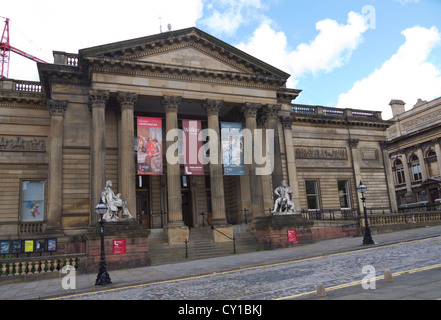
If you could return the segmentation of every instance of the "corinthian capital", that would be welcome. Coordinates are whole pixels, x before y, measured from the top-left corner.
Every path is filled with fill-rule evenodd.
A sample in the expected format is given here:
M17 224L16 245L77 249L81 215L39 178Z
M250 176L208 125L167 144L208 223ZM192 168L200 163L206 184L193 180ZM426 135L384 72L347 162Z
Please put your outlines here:
M89 93L89 105L91 105L93 107L105 107L109 98L109 91L103 90L90 90Z
M214 100L206 99L204 102L203 107L206 111L207 115L218 115L220 110L223 105L223 101L221 100Z
M138 94L129 92L118 92L117 100L121 107L121 109L125 109L128 108L133 110L138 98Z
M165 112L177 112L182 99L182 97L180 96L163 96L162 100L161 98L161 103L163 107Z
M48 109L51 117L54 116L64 116L66 108L67 108L67 101L65 100L49 100L47 104L48 105Z
M257 115L258 110L261 108L261 104L257 103L246 103L242 106L241 110L244 114L245 118L256 117Z
M269 120L277 120L278 114L278 113L281 109L281 105L271 105L267 104L263 111L268 121Z

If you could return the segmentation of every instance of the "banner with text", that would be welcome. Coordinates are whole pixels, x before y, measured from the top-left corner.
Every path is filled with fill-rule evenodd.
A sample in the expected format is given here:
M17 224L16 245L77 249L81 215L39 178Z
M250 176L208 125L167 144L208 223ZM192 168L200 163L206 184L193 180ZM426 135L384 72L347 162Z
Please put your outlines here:
M185 144L184 148L185 170L185 175L204 175L204 168L203 163L200 162L198 155L199 150L201 150L202 146L202 141L199 141L198 137L202 127L200 120L194 120L182 119L182 126L184 133L184 140Z
M163 175L162 138L162 118L137 117L137 122L137 175Z
M224 172L224 175L245 175L244 157L243 148L242 123L221 122L221 138L222 160Z

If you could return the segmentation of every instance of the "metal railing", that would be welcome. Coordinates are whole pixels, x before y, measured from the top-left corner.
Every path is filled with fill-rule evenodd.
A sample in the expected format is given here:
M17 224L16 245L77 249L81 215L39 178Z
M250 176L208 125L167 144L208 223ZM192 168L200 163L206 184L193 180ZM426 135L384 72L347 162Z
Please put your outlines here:
M214 225L210 224L207 218L207 214L204 212L202 212L201 215L203 218L203 226L205 226L204 219L206 222L208 227L209 227L213 230L221 234L227 238L233 241L233 246L234 254L236 254L236 240L235 236L231 237L227 235L221 231L217 229Z

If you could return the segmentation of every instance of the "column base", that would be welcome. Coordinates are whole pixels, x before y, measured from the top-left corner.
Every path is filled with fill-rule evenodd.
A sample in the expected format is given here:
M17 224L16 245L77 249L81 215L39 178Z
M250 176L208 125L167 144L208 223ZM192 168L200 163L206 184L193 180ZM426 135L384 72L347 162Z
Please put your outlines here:
M166 230L166 232L168 240L168 244L171 245L180 244L184 244L186 240L189 240L189 229L187 226L183 225L178 225L172 226L174 225L169 225Z

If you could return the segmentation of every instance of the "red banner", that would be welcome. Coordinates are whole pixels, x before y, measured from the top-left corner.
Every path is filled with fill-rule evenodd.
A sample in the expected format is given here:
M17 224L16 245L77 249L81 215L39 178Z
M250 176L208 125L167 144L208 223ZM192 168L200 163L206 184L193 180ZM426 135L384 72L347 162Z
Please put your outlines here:
M201 120L192 120L182 119L182 126L184 133L184 147L185 171L185 175L204 175L204 168L203 164L199 161L198 154L199 151L202 147L202 141L199 141L198 136L201 130Z
M138 134L137 141L137 175L163 175L162 138L162 118L137 117L137 130Z

